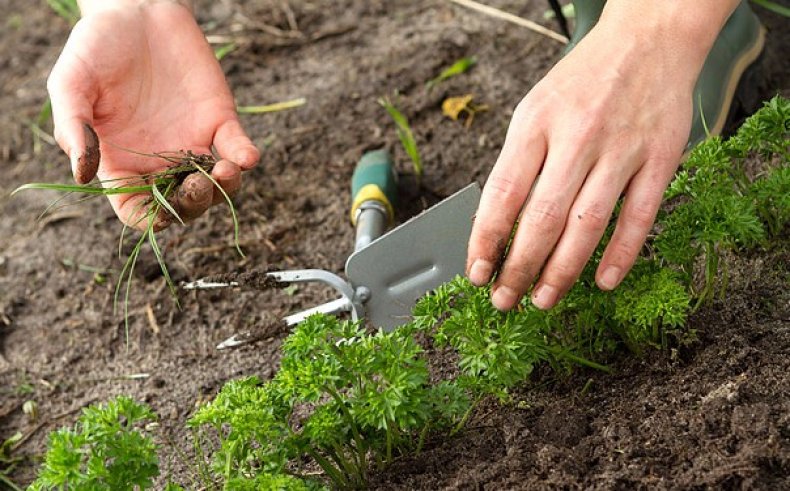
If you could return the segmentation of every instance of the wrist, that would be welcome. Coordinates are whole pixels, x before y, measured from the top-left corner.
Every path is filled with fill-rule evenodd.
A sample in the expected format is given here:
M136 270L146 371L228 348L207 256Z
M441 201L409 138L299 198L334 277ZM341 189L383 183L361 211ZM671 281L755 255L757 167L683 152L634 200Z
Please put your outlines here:
M78 0L78 4L80 9L81 15L84 17L91 14L102 11L129 8L140 8L156 4L168 3L180 5L187 9L194 14L194 2L191 0L103 0Z
M740 0L696 0L692 2L676 0L651 1L611 0L606 5L602 13L599 26L622 37L624 41L632 40L642 43L649 43L660 49L670 50L692 62L703 62L724 24L740 2Z
M614 70L626 73L642 72L661 79L675 87L691 90L710 50L723 26L741 0L696 0L692 2L676 0L651 1L619 0L608 0L598 23L588 37L595 38L598 46L606 46Z

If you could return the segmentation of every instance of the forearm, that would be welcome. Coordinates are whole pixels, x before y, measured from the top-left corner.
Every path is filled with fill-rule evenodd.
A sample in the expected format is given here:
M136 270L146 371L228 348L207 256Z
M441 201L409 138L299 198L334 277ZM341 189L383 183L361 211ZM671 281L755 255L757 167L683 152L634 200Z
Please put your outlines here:
M191 12L194 12L194 4L193 0L78 0L78 5L83 16L87 15L94 12L126 6L138 6L146 4L161 3L175 3L183 6Z
M693 86L708 54L724 24L739 4L741 0L696 0L692 1L674 0L651 1L647 0L608 0L600 19L593 32L599 46L617 46L609 52L613 55L610 63L624 73L633 73L639 70L639 66L648 63L679 84Z

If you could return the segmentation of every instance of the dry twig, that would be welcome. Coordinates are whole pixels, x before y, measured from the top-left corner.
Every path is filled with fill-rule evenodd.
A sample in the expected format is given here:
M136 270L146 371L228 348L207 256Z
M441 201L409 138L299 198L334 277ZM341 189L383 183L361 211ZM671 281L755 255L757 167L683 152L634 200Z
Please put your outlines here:
M507 21L526 28L564 44L569 42L568 38L554 31L532 21L484 4L471 0L449 0L449 1L492 17Z

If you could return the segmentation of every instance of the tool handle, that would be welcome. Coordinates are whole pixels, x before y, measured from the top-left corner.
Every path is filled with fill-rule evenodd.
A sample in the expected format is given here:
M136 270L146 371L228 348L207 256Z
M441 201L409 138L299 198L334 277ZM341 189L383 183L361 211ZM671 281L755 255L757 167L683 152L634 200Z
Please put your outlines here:
M363 203L373 201L382 205L387 210L387 219L390 224L394 221L394 206L397 194L397 182L392 160L388 152L382 149L365 153L357 164L352 177L351 192L352 196L351 219L352 224L356 225L359 210Z

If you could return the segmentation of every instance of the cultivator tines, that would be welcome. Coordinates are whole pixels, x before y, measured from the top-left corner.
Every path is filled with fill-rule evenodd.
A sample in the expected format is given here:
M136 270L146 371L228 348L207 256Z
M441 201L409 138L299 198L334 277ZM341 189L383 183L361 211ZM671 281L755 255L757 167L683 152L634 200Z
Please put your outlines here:
M403 224L382 235L394 217L393 205L397 192L391 159L384 150L366 153L356 167L352 181L351 221L356 230L355 251L349 257L345 265L346 280L334 273L320 269L289 270L214 276L184 284L184 289L206 289L244 287L263 289L286 286L293 283L319 283L334 289L340 296L334 300L290 315L283 319L290 327L315 314L349 314L352 320L367 319L376 327L390 330L406 322L417 299L426 293L463 272L466 258L466 245L471 234L472 218L480 199L480 186L473 183ZM219 344L219 348L231 347L247 342L237 335Z

